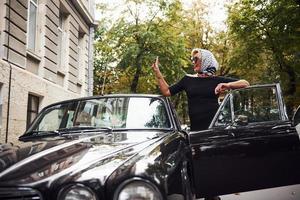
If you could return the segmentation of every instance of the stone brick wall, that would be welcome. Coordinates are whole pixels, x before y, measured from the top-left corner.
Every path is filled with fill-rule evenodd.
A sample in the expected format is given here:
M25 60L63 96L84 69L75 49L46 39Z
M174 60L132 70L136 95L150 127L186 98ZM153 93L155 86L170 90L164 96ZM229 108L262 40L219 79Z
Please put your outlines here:
M92 68L91 57L90 30L95 24L87 19L84 13L78 10L78 4L74 5L74 0L38 0L36 48L33 50L27 48L28 30L28 14L29 0L2 0L0 3L0 73L1 98L3 103L0 136L0 143L4 143L6 139L10 142L17 142L17 138L26 130L28 98L29 94L39 97L40 103L39 110L52 103L63 100L85 96L91 94L91 89L90 83L92 83L90 74ZM10 104L9 109L8 129L6 127L8 108L8 104ZM63 41L59 40L59 34L63 31ZM60 21L64 15L63 28L61 27ZM6 130L8 130L8 137L6 138Z
M60 87L53 83L49 82L38 76L33 76L30 72L26 71L12 65L12 76L11 84L10 105L9 124L8 133L8 142L16 143L19 136L24 133L26 128L27 112L28 94L33 94L40 97L41 100L40 109L52 103L59 101L74 98L81 96ZM9 69L10 71L9 65L5 62L0 60L0 79L2 83L3 112L2 129L0 135L0 142L4 142L6 133L6 118L8 101Z

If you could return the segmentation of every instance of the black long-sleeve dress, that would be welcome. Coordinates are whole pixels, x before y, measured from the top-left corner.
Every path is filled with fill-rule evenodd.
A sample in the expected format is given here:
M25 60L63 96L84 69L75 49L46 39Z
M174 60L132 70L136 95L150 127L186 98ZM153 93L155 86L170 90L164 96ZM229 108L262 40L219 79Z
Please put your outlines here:
M218 76L200 77L189 75L185 75L180 81L173 85L169 87L171 95L174 95L182 91L186 92L188 99L188 106L189 114L191 129L193 131L203 130L207 129L213 118L219 106L218 103L218 95L215 94L215 90L216 86L220 83L226 83L236 81L237 79L226 77Z

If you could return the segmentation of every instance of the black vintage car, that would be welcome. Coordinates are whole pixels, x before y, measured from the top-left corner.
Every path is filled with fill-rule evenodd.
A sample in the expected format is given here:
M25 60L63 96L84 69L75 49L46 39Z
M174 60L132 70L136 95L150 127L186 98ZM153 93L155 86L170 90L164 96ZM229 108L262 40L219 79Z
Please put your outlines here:
M43 109L27 131L19 138L21 145L4 144L0 146L0 199L89 200L137 200L188 199L269 188L300 183L300 148L299 135L295 127L297 121L288 121L279 85L273 85L255 86L232 91L225 97L208 130L189 133L182 128L168 98L156 95L109 95L69 100L51 105Z

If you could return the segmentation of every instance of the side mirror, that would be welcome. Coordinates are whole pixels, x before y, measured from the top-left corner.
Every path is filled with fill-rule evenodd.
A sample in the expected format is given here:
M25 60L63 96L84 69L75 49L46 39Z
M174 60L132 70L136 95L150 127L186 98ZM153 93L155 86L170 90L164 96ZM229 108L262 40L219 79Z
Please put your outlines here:
M296 111L293 117L292 121L293 123L292 122L293 126L297 127L297 125L300 126L300 106L299 106Z
M241 126L249 125L248 124L248 116L244 115L237 115L237 116L234 121L235 124Z

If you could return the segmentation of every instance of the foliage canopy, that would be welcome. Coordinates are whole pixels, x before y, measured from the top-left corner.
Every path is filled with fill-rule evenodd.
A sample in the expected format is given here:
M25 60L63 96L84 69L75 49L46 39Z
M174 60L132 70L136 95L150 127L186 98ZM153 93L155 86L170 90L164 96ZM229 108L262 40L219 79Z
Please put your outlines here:
M151 66L157 56L159 56L161 69L168 83L172 84L179 80L186 73L191 73L190 52L193 48L201 48L210 49L215 55L220 64L219 75L231 76L246 79L252 84L263 83L280 82L283 86L287 99L289 111L300 104L300 86L299 82L300 66L300 7L296 0L241 0L228 4L227 30L216 32L205 18L208 11L203 1L195 0L190 8L184 8L180 0L125 0L125 8L119 18L114 20L105 18L100 23L95 35L94 94L113 93L159 93L155 78L152 72ZM178 111L184 120L187 119L186 102L185 94L180 94L172 98ZM104 13L107 9L104 5L99 5Z

